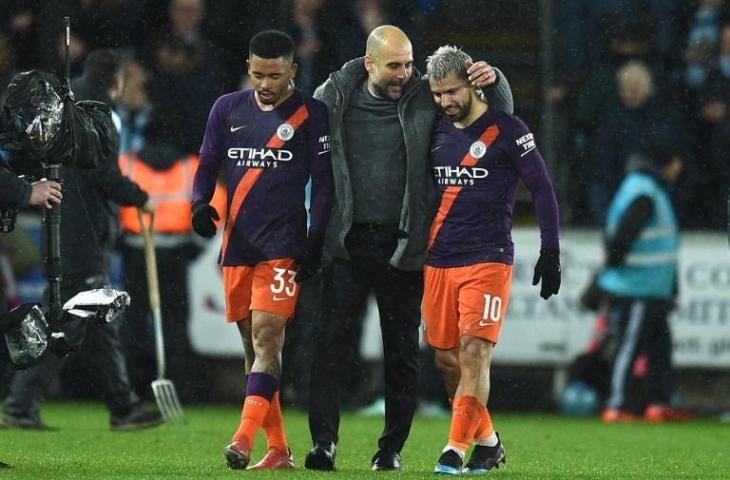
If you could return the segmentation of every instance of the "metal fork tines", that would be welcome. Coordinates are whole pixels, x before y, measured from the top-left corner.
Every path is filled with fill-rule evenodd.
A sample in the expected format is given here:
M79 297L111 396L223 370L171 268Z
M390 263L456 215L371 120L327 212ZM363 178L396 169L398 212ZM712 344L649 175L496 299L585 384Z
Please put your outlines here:
M174 385L170 380L164 379L152 381L152 387L158 407L165 421L170 422L178 422L185 423L185 417Z

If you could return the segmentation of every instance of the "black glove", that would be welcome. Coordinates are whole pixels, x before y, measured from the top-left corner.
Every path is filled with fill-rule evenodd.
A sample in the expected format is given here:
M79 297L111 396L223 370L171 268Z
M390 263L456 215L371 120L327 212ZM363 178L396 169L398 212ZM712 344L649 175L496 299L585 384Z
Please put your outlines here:
M215 220L219 220L220 218L216 210L208 204L201 201L199 201L192 204L192 226L196 233L203 237L212 238L216 232Z
M317 232L310 232L308 237L303 247L294 258L294 262L298 267L298 272L295 278L299 282L305 281L314 275L320 270L324 238L322 234Z
M534 270L532 285L537 285L542 280L540 295L543 299L547 299L552 295L558 293L561 282L561 270L559 256L559 250L555 249L542 249L538 260Z

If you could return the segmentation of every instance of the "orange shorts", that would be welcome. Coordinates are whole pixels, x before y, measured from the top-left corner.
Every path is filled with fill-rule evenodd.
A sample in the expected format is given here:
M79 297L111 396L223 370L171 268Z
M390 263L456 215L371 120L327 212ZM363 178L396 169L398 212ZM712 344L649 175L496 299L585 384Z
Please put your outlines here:
M422 305L422 314L425 340L433 347L439 349L450 349L458 347L462 336L470 336L482 338L496 344L504 319L510 295L512 275L512 266L501 263L480 263L474 265L445 268L426 266L424 270L424 295Z
M226 321L235 322L249 317L252 310L267 312L289 318L294 312L299 291L299 285L294 281L295 273L293 259L276 259L258 263L252 266L222 266L226 309Z

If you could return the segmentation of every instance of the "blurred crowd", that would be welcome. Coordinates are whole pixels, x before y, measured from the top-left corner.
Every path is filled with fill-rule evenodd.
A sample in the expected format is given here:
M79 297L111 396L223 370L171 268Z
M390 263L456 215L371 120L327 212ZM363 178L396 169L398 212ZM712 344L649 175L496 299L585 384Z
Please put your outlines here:
M69 14L73 19L70 49L72 77L78 76L88 51L103 48L121 49L127 53L126 88L116 107L123 123L121 153L142 149L144 142L144 130L153 110L172 141L186 152L196 153L201 143L203 131L211 105L219 95L235 90L245 81L247 47L250 36L263 28L279 28L290 34L297 41L298 87L310 93L327 75L348 60L364 53L366 35L376 26L384 23L411 24L423 9L428 14L434 1L359 0L351 2L338 2L330 0L172 0L168 1L138 0L1 0L0 7L4 13L0 26L0 84L5 85L14 72L35 68L61 72L64 60L62 17Z
M555 78L546 92L545 101L555 107L557 115L556 160L567 164L571 173L561 207L575 223L602 224L608 203L624 173L625 160L639 142L647 139L673 143L684 159L685 170L675 187L675 199L683 229L720 229L725 223L725 199L730 173L726 160L730 136L730 11L725 0L607 0L603 1L556 1L554 14Z
M563 223L601 225L609 199L622 177L625 158L641 139L660 136L671 139L685 158L685 171L676 188L676 200L683 228L716 229L724 225L724 197L730 174L722 159L730 138L730 18L725 0L556 0L552 1L553 77L545 80L544 105L555 107L552 160L559 191ZM15 72L37 67L59 71L63 66L62 16L73 16L71 47L72 76L79 74L88 51L101 48L115 48L126 52L126 87L115 108L123 123L121 153L140 151L145 142L145 130L153 111L157 130L186 153L198 152L208 110L217 96L245 85L246 44L254 32L267 28L285 29L297 41L298 87L309 93L346 60L362 55L367 33L381 23L399 24L413 40L416 66L422 68L425 57L437 43L465 43L467 32L452 31L454 38L440 38L439 20L454 18L453 10L465 11L479 3L471 0L356 0L348 3L331 0L174 0L161 2L149 0L0 0L5 17L0 25L0 86ZM490 52L489 32L485 32L479 49L498 59L498 52ZM518 74L507 65L499 65L510 77Z

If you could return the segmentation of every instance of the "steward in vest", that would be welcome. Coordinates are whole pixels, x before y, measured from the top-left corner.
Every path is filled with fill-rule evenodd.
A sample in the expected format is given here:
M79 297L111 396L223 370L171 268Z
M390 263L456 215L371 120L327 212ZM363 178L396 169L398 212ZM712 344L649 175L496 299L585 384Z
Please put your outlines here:
M187 155L175 145L168 142L169 133L176 128L161 117L150 118L145 133L145 145L139 152L119 155L119 165L121 172L146 190L155 209L153 228L155 249L158 265L161 309L168 356L169 376L179 387L179 394L183 400L205 393L203 373L199 363L194 358L187 333L189 309L188 290L188 266L201 250L204 240L192 234L192 220L191 203L193 180L199 163L197 155ZM119 211L123 234L121 247L125 276L125 289L135 299L126 312L127 323L122 327L133 386L145 389L153 379L154 371L148 367L154 364L154 340L150 334L148 296L145 269L143 239L136 209L124 208ZM225 211L225 194L220 187L213 198L217 211Z
M612 359L609 379L610 391L603 419L607 423L643 419L652 423L685 419L688 413L668 406L674 389L672 377L671 350L672 346L668 318L677 294L678 270L679 227L670 195L670 188L681 172L682 162L676 150L665 144L654 143L629 158L627 173L609 207L605 229L606 260L604 268L597 277L598 286L608 297L608 338L605 347Z

